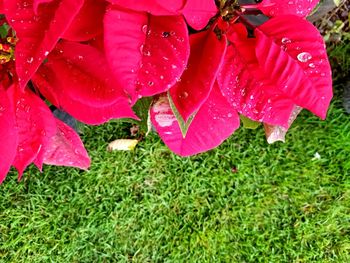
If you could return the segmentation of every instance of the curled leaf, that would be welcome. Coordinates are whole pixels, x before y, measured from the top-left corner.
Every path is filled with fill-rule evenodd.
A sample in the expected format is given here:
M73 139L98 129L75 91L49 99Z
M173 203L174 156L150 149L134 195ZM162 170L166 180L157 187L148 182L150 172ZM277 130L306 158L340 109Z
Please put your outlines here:
M107 147L107 151L131 151L135 148L139 141L135 139L118 139L109 143Z
M271 144L277 141L280 141L285 142L285 136L288 130L288 128L276 125L272 125L264 124L264 126L266 137L268 143ZM291 114L288 122L289 128L303 108L296 106L295 105L294 109Z
M45 149L43 153L43 161L39 164L39 168L42 164L42 162L46 164L55 165L76 167L82 169L87 169L90 165L90 159L87 152L84 147L83 143L75 131L67 125L60 120L56 119L57 129L56 134L52 137L49 145Z

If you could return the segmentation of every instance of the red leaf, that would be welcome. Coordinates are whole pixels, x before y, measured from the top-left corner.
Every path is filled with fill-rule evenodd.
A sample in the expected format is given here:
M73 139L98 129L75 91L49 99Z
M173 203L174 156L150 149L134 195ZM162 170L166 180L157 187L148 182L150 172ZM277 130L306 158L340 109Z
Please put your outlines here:
M34 15L33 0L3 0L3 3L7 19L16 32L19 41L16 46L15 56L16 58L16 67L19 83L23 90L29 80L49 53L54 47L59 39L67 29L75 16L79 12L84 0L55 0L50 3L40 4L37 15Z
M186 20L191 27L197 30L201 30L202 29L207 25L209 21L218 11L214 0L188 0L183 11L182 12L186 19Z
M197 110L198 110L208 97L214 84L217 73L222 63L222 61L226 51L226 38L224 35L220 41L212 30L190 35L191 52L187 68L184 72L179 82L175 86L170 89L170 93L176 107L185 121Z
M108 61L116 78L120 80L123 85L134 100L138 96L149 96L163 92L169 89L181 75L186 65L189 54L189 46L187 26L184 20L181 16L151 16L143 13L110 9L107 13L105 19L105 47Z
M78 42L90 40L92 38L103 32L103 20L107 5L106 1L102 0L85 0L84 4L80 11L75 18L69 28L64 34L63 38L72 41L76 41Z
M301 17L305 17L310 14L317 4L318 4L319 0L264 0L259 4L256 6L267 15L272 17L289 14L296 15Z
M86 151L82 142L79 137L74 130L60 120L56 119L57 130L56 134L52 137L50 142L47 148L44 153L43 162L50 165L69 166L77 167L83 169L87 169L90 165L90 159Z
M61 107L67 112L75 118L84 123L91 125L99 125L107 122L113 119L130 118L132 119L139 120L139 119L132 110L128 101L125 97L121 97L110 105L96 107L89 105L83 103L70 98L64 99L61 100Z
M38 11L39 7L41 4L53 2L55 0L33 0L33 9L35 14L38 15Z
M55 75L53 70L49 68L41 67L38 73L32 78L35 85L46 98L54 98L54 101L51 101L56 107L61 108L78 120L86 124L93 125L97 125L102 124L112 119L126 118L139 119L132 110L130 105L126 97L119 97L113 104L102 106L95 106L87 104L76 99L65 95L61 91L62 85Z
M27 166L35 160L41 148L47 144L52 136L55 134L56 126L53 115L45 103L36 95L27 89L22 91L16 86L12 86L8 91L10 97L14 99L16 120L18 133L18 142L17 153L13 164L19 172L19 180L21 177L23 172Z
M58 47L60 48L49 56L48 62L40 68L38 72L32 79L35 85L46 98L52 103L58 107L62 108L71 115L82 122L93 125L104 123L113 118L133 118L137 119L131 108L129 101L119 84L115 82L103 57L96 49L82 44L67 42L62 42Z
M0 184L2 183L6 176L15 158L18 141L17 129L15 121L15 117L12 103L11 103L5 90L0 86L0 146L1 144L0 151L1 160L0 163Z
M254 50L256 43L255 39L246 37L247 32L245 30L238 35L243 39L234 39L235 43L228 47L224 62L222 68L219 73L217 79L222 92L230 104L240 113L253 120L276 125L286 126L294 104L293 101L283 94L269 78L269 76L263 72L257 63Z
M91 46L96 48L105 54L104 39L104 35L102 34L104 33L100 34L86 42L85 43Z
M153 103L150 113L152 122L162 139L169 148L178 155L187 156L207 151L216 147L222 143L226 139L239 127L239 118L234 109L230 106L222 95L217 85L215 85L208 99L203 105L195 116L184 139L174 114L171 109L167 96L163 94Z
M57 76L56 79L61 83L60 88L61 93L85 104L94 106L94 107L110 105L111 104L122 96L126 98L126 96L122 86L118 83L111 73L103 53L91 46L74 42L62 41L57 46L54 52L48 56L48 61L45 65L53 70Z
M186 0L174 0L170 1L156 0L127 0L129 1L121 0L109 0L107 1L111 3L117 5L122 8L125 8L136 11L147 12L153 15L170 15L179 14L186 2Z
M255 31L257 41L256 50L256 55L264 74L268 74L271 79L278 85L278 88L291 98L296 104L311 111L322 118L326 118L326 114L332 95L332 82L331 71L327 56L323 39L317 30L312 24L305 20L296 16L289 15L273 18L257 28Z
M7 88L11 86L13 82L13 77L7 72L11 72L12 69L14 69L14 62L10 62L10 63L3 65L0 64L0 86L2 86L2 88L6 90Z
M37 90L39 91L41 95L47 99L50 103L58 107L61 103L60 104L60 99L62 95L60 91L61 87L60 87L58 82L58 84L56 84L57 88L53 87L56 85L53 83L57 82L56 77L56 76L53 71L49 68L43 65L38 69L38 70L36 74L32 77L32 82Z

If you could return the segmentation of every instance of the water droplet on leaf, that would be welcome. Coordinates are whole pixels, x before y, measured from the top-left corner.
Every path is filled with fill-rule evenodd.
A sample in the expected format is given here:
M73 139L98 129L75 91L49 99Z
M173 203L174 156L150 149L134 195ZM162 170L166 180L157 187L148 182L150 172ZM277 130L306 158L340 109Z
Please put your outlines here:
M146 34L148 30L148 26L146 24L142 26L142 32Z
M185 91L181 93L180 98L183 99L187 98L188 97L188 93Z
M32 63L34 59L33 57L29 57L27 60L28 63Z
M306 52L301 52L303 53L298 54L297 58L299 61L304 63L305 62L309 61L312 57L310 53Z
M170 33L165 31L165 32L162 33L162 37L164 38L168 38L170 35Z
M289 38L285 37L283 38L282 38L281 42L284 44L288 44L292 42Z

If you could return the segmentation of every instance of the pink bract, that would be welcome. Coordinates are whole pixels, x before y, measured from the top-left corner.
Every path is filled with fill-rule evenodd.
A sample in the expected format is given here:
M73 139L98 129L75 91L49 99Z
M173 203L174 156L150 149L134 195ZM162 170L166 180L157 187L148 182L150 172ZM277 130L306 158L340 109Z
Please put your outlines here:
M189 132L193 124L189 121L199 113L199 109L205 102L215 80L217 80L222 93L234 110L256 121L263 122L269 125L278 125L288 129L295 105L308 109L324 119L332 96L332 82L330 68L323 40L314 26L301 17L306 16L318 1L296 1L295 5L274 1L262 1L259 5L244 5L248 11L252 8L260 8L262 12L270 16L267 22L257 25L247 17L243 17L238 11L232 10L224 6L220 11L222 17L217 19L217 25L214 21L215 33L213 38L202 37L200 45L191 40L191 51L190 58L187 68L176 85L170 89L170 94L177 111L182 116L182 121L189 122ZM174 146L164 133L167 132L159 126L155 125L161 137L172 151ZM193 41L207 34L203 31L190 36ZM196 154L202 150L188 147L194 151L185 154L180 151L175 152L181 155ZM184 143L192 144L190 135L183 134ZM207 120L210 124L210 118L216 119L222 117L218 116L208 116ZM227 37L227 48L220 48L222 42L226 42ZM178 116L173 122L179 122ZM208 141L211 136L208 130ZM205 49L206 44L211 48ZM223 55L225 60L220 62ZM231 16L226 18L226 14Z
M332 95L332 83L331 72L323 40L315 27L304 18L317 6L318 0L264 0L254 4L238 5L232 1L190 0L163 1L157 0L4 0L0 2L0 11L11 28L8 39L0 39L2 51L6 56L0 62L0 142L7 147L0 148L0 182L2 182L12 165L18 169L20 178L25 168L32 163L41 169L43 163L88 168L90 160L78 135L68 126L53 116L46 102L65 111L81 122L92 125L99 125L112 119L127 118L138 119L131 107L142 97L154 97L149 111L152 124L168 147L178 155L187 156L207 151L218 146L239 127L239 114L262 123L271 131L280 129L285 133L302 107L325 119Z
M75 16L79 11L83 4L84 0L40 1L35 1L37 8L37 16L34 12L33 1L15 0L4 0L3 4L6 17L11 26L16 32L19 41L16 46L15 56L16 58L16 69L20 86L23 89L48 54L52 51L59 39L68 28ZM41 2L50 2L48 3L39 3Z
M180 77L184 70L189 56L189 38L186 24L184 18L179 15L157 16L142 12L123 9L118 6L111 6L107 11L104 22L104 32L106 55L114 76L123 83L127 91L132 97L134 102L141 97L154 95L168 90L176 81Z
M187 66L187 68L177 83L170 90L171 96L179 112L185 121L196 111L200 108L201 105L205 102L209 95L215 82L217 73L222 64L223 58L226 51L226 37L224 37L219 41L213 30L208 30L200 33L191 35L190 41L191 47L191 54Z
M47 148L44 152L43 157L43 161L45 164L67 166L73 166L78 167L82 169L87 169L90 165L90 159L79 137L74 130L61 121L56 118L56 125L57 127L56 132Z
M162 139L171 150L177 154L183 156L188 156L207 151L216 147L222 143L226 139L239 127L239 117L233 108L225 99L221 93L217 84L215 84L208 97L202 105L193 119L185 136L180 129L178 121L171 108L169 100L166 95L162 95L155 99L150 112L152 122Z
M14 160L16 155L16 151L18 143L18 137L17 132L16 121L15 117L13 113L13 103L11 103L10 99L7 94L7 93L1 85L0 88L0 142L2 146L0 149L1 162L0 163L0 184L4 180Z
M265 0L263 1L257 5L258 9L259 9L268 16L274 17L277 16L290 14L295 15L302 17L305 17L310 14L315 7L319 2L319 0Z
M91 15L94 2L81 0L67 1L63 0L41 1L10 1L4 0L2 8L8 22L16 34L18 41L15 45L15 61L10 61L3 67L13 77L4 76L7 80L2 80L2 93L7 95L2 99L0 106L6 109L6 117L2 123L0 130L6 140L6 145L12 149L0 168L0 181L4 179L11 165L15 166L19 172L19 179L24 170L30 163L34 163L41 169L43 163L72 166L86 169L89 164L89 158L77 134L54 118L51 112L43 100L37 95L43 95L53 104L61 108L82 121L91 124L99 124L114 118L137 118L131 108L129 99L123 88L117 82L111 74L103 51L94 46L95 42L82 44L77 42L61 41L62 38L80 41L88 40L102 33L103 18L107 4L101 0L98 8L93 9L98 12L100 23L96 20L93 24L87 17Z
M132 1L128 1L110 0L111 6L109 7L104 20L104 34L106 53L110 66L116 78L121 81L134 101L142 97L155 95L166 91L170 89L182 75L188 62L189 54L189 34L186 22L191 26L198 30L204 28L208 23L210 18L216 14L217 10L214 1L210 0L201 1L195 0L181 0L166 2L154 0Z

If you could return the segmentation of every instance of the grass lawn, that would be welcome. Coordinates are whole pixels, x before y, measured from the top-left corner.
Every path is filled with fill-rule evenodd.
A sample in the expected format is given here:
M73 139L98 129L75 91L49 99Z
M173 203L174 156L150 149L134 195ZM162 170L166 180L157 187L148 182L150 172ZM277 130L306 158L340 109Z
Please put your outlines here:
M46 167L42 174L33 168L26 171L23 182L17 183L15 171L10 174L0 189L0 262L225 262L350 262L350 117L344 113L340 101L334 100L326 121L321 121L304 111L288 133L286 143L267 144L262 130L240 130L216 150L190 158L180 158L171 153L155 135L151 135L139 144L134 152L116 152L110 153L105 150L107 142L128 135L126 124L115 123L85 129L84 141L92 158L92 167L88 172L59 167ZM317 152L321 158L314 157Z

